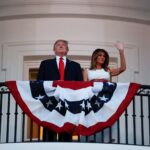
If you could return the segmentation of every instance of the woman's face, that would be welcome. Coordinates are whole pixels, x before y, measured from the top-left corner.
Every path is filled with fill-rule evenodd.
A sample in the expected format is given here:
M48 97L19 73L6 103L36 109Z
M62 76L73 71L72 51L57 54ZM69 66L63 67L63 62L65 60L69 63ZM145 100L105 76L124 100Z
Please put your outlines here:
M100 52L98 56L96 62L98 62L96 63L100 65L104 64L106 57L104 52Z

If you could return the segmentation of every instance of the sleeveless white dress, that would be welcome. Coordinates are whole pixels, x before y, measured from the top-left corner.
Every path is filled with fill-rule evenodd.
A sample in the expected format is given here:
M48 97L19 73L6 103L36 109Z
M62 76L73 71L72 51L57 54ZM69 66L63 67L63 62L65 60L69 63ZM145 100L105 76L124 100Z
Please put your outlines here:
M88 80L90 81L93 80L98 79L102 79L110 81L110 72L106 71L102 68L102 69L91 70L87 69Z
M94 70L87 69L88 80L90 81L93 80L101 79L104 80L102 79L109 81L110 81L111 77L110 72L109 71L105 71L102 67L102 69L98 69ZM110 136L109 138L109 130L107 130L109 129L105 130L104 134L105 138L105 142L106 140L108 142L112 141L112 142L116 140L112 138L113 139L110 139L110 141L109 140ZM116 134L114 133L117 129L117 126L115 122L115 125L113 125L114 130L113 131L112 130L113 134ZM95 90L94 88L93 90Z

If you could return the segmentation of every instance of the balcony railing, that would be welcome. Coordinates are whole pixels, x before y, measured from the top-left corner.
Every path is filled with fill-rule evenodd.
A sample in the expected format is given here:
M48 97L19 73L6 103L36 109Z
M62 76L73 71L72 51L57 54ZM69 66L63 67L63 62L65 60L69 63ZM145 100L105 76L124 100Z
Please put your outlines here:
M144 85L143 84L136 94L132 101L128 107L116 123L112 126L103 130L102 131L91 136L72 136L72 141L75 142L84 142L103 143L126 144L131 145L135 145L150 146L150 86ZM7 143L30 142L42 142L43 140L42 136L43 132L43 128L42 127L37 125L29 118L27 116L20 108L16 102L14 101L12 96L5 83L0 83L0 143Z

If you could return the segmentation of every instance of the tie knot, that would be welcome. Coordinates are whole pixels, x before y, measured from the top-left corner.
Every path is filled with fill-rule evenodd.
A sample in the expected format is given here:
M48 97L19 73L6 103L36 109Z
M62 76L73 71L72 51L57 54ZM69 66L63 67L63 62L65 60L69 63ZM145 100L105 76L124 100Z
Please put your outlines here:
M60 57L61 62L63 59L63 57Z

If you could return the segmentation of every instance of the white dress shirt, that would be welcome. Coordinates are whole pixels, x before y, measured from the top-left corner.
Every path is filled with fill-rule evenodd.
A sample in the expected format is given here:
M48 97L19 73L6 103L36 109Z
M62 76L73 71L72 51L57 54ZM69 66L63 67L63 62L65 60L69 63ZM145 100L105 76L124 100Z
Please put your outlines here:
M59 64L60 56L56 56L56 61L58 69L59 69ZM66 56L61 57L63 58L64 66L65 68L66 64Z

